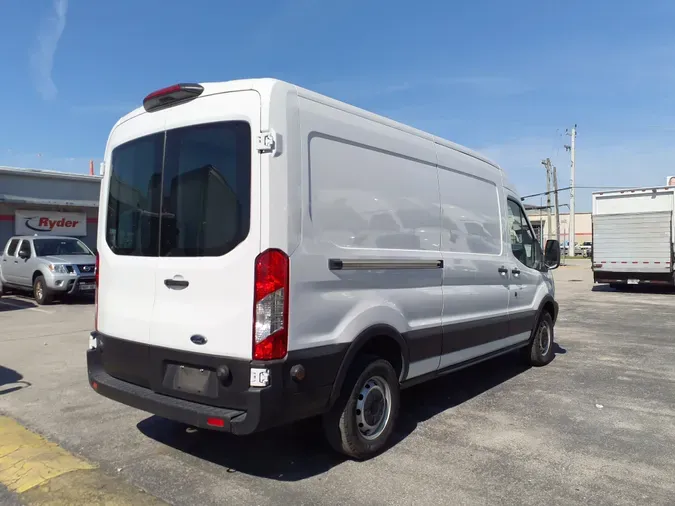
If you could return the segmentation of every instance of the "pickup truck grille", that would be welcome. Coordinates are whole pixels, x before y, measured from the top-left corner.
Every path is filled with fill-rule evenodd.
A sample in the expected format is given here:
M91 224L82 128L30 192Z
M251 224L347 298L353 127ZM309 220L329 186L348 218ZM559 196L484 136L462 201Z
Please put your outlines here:
M94 275L95 273L95 265L93 264L82 264L84 265L79 265L77 266L80 273L87 275Z

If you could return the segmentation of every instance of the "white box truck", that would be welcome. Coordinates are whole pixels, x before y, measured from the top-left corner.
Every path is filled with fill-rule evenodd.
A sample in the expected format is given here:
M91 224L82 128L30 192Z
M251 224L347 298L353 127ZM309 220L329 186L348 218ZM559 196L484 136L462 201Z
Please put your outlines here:
M638 284L674 284L673 267L673 215L675 211L675 187L650 187L607 192L595 192L592 196L593 242L593 252L592 259L595 283L608 283L615 288Z

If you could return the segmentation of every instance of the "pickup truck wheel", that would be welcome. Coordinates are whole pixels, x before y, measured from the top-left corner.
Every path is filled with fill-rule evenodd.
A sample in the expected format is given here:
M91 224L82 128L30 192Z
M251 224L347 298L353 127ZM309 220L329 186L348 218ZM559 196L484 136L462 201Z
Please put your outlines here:
M38 276L34 282L33 288L34 294L34 298L38 305L46 305L51 303L53 299L53 295L46 285L45 281L43 276Z
M523 349L523 355L529 365L537 367L546 365L552 361L554 354L554 326L552 316L545 310L541 315L530 339L528 346Z
M352 366L345 382L342 393L331 410L323 418L323 426L326 437L331 446L337 451L355 459L364 460L374 456L384 449L393 431L395 422L398 416L400 403L399 382L394 368L388 361L372 356L361 356Z

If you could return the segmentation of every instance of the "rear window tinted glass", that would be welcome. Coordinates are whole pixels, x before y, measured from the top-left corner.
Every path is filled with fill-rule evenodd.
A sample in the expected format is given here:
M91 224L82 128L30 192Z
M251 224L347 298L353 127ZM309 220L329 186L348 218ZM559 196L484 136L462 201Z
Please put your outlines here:
M112 154L111 175L106 230L106 240L113 252L120 255L147 256L218 256L226 254L247 237L250 225L251 131L247 122L229 121L185 127L143 137L117 147Z
M160 256L219 256L227 253L246 238L249 232L251 163L250 128L247 122L227 122L200 125L167 131L163 182L161 241Z
M106 241L113 252L120 255L149 256L158 256L159 215L162 154L164 142L164 133L158 133L131 141L116 148L112 154L111 172L106 227Z
M19 239L12 239L9 243L7 250L7 255L10 256L14 256L16 252L17 247L19 243Z

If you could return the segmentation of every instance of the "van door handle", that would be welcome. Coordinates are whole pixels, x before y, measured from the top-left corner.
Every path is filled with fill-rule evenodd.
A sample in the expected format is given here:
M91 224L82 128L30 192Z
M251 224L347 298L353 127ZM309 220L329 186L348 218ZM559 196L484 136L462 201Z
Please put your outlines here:
M513 268L512 271L512 273L516 276L520 275L521 271L517 268Z
M187 280L166 279L165 278L164 283L168 288L181 290L185 288L190 284Z
M506 267L502 266L498 268L498 272L501 274L506 274L508 273L508 269Z

